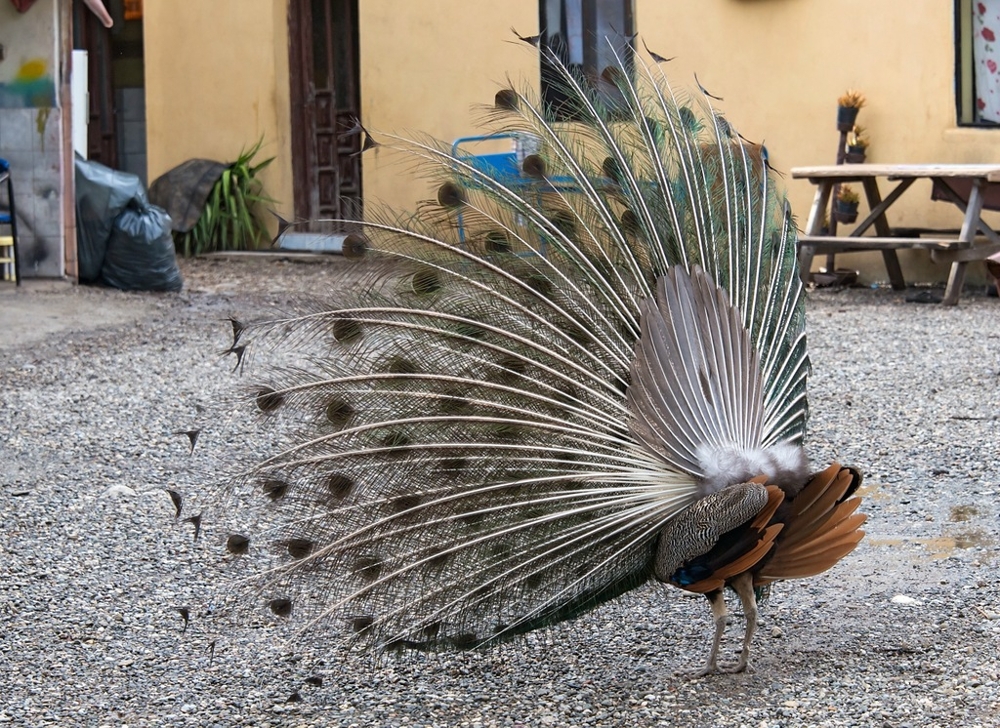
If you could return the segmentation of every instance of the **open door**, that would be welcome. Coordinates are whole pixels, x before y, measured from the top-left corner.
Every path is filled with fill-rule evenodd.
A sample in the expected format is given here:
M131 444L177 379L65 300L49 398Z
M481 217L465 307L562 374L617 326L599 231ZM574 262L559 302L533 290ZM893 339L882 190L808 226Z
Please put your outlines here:
M116 132L112 64L113 54L111 32L81 3L74 3L73 12L74 48L86 50L88 54L88 125L87 158L114 169L118 168L118 142Z
M292 0L289 7L294 213L297 221L309 221L297 229L318 232L330 231L335 227L321 221L328 218L357 219L362 218L360 134L344 135L360 116L358 45L357 0Z
M143 26L141 5L121 0L104 0L115 23L112 29L105 28L96 16L81 3L73 3L73 48L88 51L87 76L88 101L89 100L87 157L114 169L136 174L146 184L147 171Z

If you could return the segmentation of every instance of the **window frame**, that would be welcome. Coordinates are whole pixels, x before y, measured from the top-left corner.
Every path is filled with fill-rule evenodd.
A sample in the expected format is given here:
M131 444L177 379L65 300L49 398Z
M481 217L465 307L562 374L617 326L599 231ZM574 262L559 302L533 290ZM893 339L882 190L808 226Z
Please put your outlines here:
M976 70L975 65L972 10L975 0L955 0L954 7L955 86L955 101L956 125L961 128L978 129L1000 129L1000 122L980 119L976 107Z
M619 93L617 87L608 81L605 73L612 65L599 66L612 55L605 42L610 37L623 64L613 64L632 78L634 71L634 49L632 45L636 32L635 0L539 0L539 47L541 51L540 94L544 106L551 111L556 120L567 121L580 118L579 112L569 107L570 98L559 90L560 73L555 70L547 55L550 51L559 56L569 69L587 81L592 88L613 101L615 95ZM569 42L562 39L572 35L572 29L566 27L566 22L571 13L568 9L571 3L576 5L580 18L580 38L575 41L582 45L582 63L574 63L570 57ZM557 32L550 32L548 10L558 6L560 26ZM606 18L615 14L622 24L621 30Z

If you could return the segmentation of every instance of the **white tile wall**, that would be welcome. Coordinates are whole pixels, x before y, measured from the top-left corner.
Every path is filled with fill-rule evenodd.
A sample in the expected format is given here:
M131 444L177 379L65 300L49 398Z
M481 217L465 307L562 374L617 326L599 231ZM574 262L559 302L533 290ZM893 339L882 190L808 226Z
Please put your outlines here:
M148 186L147 173L145 101L145 88L121 88L116 91L116 120L120 146L119 161L120 170L138 175L144 184Z
M57 108L46 109L30 108L0 108L0 156L10 161L18 218L20 268L23 276L59 277L63 275L62 219L61 136L61 110ZM0 205L7 207L5 190L0 195Z

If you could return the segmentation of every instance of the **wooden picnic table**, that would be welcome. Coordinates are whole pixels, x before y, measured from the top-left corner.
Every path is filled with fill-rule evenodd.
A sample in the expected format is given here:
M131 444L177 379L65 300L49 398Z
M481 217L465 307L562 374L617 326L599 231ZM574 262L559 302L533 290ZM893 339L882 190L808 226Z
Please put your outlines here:
M791 168L791 176L797 179L808 179L817 189L804 234L798 240L800 272L804 281L808 279L814 254L865 251L881 251L893 289L904 289L905 283L896 253L897 249L930 249L932 260L952 264L943 304L954 305L959 300L968 262L982 260L1000 251L1000 236L981 219L985 193L996 194L1000 189L1000 164L844 164ZM892 228L885 213L917 179L929 179L933 182L936 198L950 201L964 213L963 223L957 235L940 233L934 237L926 237L911 228ZM848 236L823 235L823 219L835 186L850 182L862 183L870 212ZM883 198L878 184L879 177L898 184ZM864 235L873 226L875 235Z

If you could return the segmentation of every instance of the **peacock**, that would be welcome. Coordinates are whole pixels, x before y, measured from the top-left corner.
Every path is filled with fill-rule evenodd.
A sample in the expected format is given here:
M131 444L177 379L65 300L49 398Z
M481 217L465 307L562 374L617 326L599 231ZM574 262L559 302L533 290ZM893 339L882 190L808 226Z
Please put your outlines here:
M667 82L659 56L634 53L595 80L542 48L558 102L510 84L482 114L487 133L516 140L515 165L502 167L430 139L366 134L362 148L407 153L436 194L405 214L367 204L366 219L344 235L343 249L361 282L260 321L232 318L233 341L227 350L247 377L245 404L264 420L283 423L274 450L236 480L235 486L267 525L228 533L224 547L235 557L254 550L275 559L257 578L261 608L335 635L348 646L375 651L485 648L575 617L653 580L708 597L716 629L709 657L697 675L746 670L761 595L776 581L813 576L833 566L862 540L858 470L834 464L813 473L805 454L807 358L803 290L798 276L793 220L761 146L745 141L704 92L679 93ZM720 643L729 619L724 592L736 593L746 621L742 651L734 665L719 662Z

